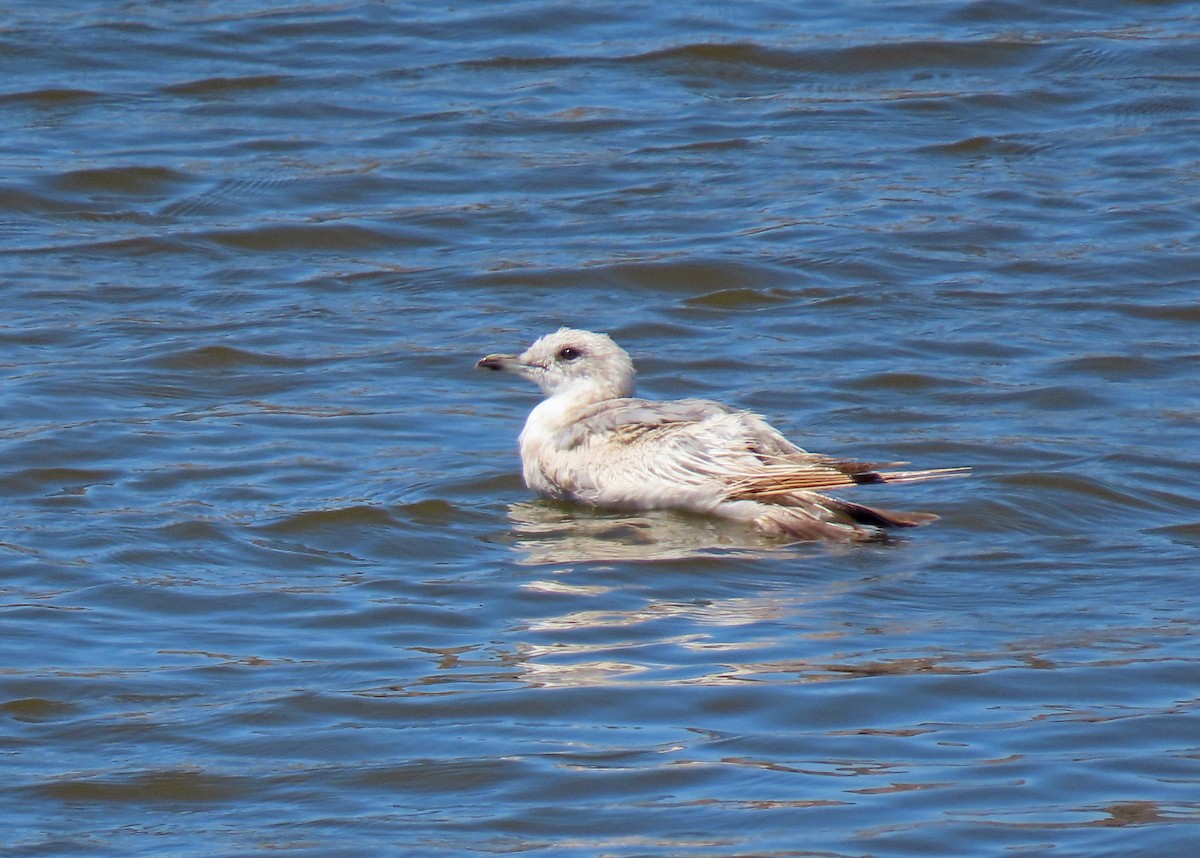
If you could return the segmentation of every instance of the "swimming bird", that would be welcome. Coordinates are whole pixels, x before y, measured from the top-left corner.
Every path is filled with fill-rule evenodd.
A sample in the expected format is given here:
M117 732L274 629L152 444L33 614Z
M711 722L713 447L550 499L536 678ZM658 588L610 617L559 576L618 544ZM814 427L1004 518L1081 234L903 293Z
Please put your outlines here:
M757 414L703 399L655 401L635 397L635 367L628 353L605 334L565 328L537 339L522 355L492 354L479 360L476 367L512 373L535 383L547 397L531 411L518 440L526 485L541 496L602 507L634 510L679 509L746 522L768 536L807 540L865 541L881 538L884 528L917 526L938 518L928 513L887 511L831 497L820 492L867 484L915 482L964 474L966 467L910 471L880 470L903 463L869 464L810 453L792 443Z

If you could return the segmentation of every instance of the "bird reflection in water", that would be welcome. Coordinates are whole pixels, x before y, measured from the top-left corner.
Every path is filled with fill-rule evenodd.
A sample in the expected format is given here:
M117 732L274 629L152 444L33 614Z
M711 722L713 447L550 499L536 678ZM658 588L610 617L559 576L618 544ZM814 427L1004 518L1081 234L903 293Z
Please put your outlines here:
M650 561L680 559L718 554L764 555L796 545L785 540L775 539L746 528L737 522L670 510L656 510L627 514L583 508L573 505L541 501L512 503L508 510L514 544L523 556L520 562L531 565L596 561Z

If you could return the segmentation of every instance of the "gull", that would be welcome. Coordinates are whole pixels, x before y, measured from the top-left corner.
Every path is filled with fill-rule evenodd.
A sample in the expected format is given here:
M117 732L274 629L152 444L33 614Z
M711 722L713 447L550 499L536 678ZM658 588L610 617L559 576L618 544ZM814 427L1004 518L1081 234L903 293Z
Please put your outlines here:
M508 372L534 382L546 396L531 412L518 439L525 483L540 496L618 510L678 509L745 522L767 536L798 540L868 541L883 538L885 528L912 527L938 518L930 513L887 511L831 497L820 492L878 483L908 483L966 474L967 467L910 471L880 470L904 463L870 464L810 453L792 443L757 414L703 399L655 401L635 397L635 370L630 355L605 334L566 328L539 338L522 355L492 354L479 360L476 367Z

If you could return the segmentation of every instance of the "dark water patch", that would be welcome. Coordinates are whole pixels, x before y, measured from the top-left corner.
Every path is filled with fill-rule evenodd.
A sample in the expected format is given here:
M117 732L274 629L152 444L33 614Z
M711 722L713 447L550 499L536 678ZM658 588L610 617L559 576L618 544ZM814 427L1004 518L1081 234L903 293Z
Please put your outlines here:
M788 79L810 80L817 76L849 76L934 70L943 75L954 71L1022 67L1037 62L1045 47L1036 41L1026 41L1016 36L976 40L932 39L898 40L834 47L787 48L754 42L698 42L644 53L619 56L588 55L526 56L507 55L468 61L471 68L482 71L544 71L584 68L618 68L631 65L657 69L695 83L778 83Z
M395 509L395 514L412 523L420 526L447 527L476 516L466 514L465 510L457 504L443 499L431 498L401 505ZM512 481L503 480L506 485Z
M948 390L962 385L954 379L910 372L881 372L858 378L853 383L853 387L864 390L890 390L900 392L912 392L934 390Z
M46 782L32 789L45 799L73 804L109 803L123 805L156 805L186 807L227 803L243 799L259 791L262 785L248 778L216 774L200 769L140 770L116 777L63 778Z
M75 258L101 258L109 260L115 257L123 259L146 259L158 257L177 259L191 255L212 256L214 251L205 247L204 243L187 236L156 233L151 235L141 234L135 237L103 238L79 241L77 236L71 236L64 242L16 248L17 252L32 256L62 258L65 254ZM116 218L136 223L142 221L142 214L129 213ZM52 236L61 242L62 236Z
M280 75L265 74L267 75L250 75L235 77L218 77L169 85L161 90L166 94L202 98L222 98L238 95L245 91L264 90L271 91L295 85L292 78Z
M188 348L167 354L154 360L153 364L164 369L186 371L270 369L302 369L310 365L310 361L298 358L250 351L232 346L218 344Z
M1200 521L1181 524L1176 524L1150 528L1148 532L1165 537L1180 544L1200 549Z
M174 193L191 182L193 178L170 168L147 166L120 166L80 170L62 174L53 180L53 187L60 192L79 194L108 194L154 198Z
M789 275L781 269L749 263L711 258L691 258L684 260L590 266L571 270L555 269L528 269L492 271L476 275L472 283L485 288L524 289L532 288L555 289L578 288L584 285L592 285L636 293L650 292L698 297L712 293L758 292L765 295L783 294L781 290L791 283Z
M1031 156L1056 148L1058 144L1049 142L1031 143L1020 137L1012 136L995 137L991 136L976 136L950 143L922 147L921 151L937 154L961 156Z
M1062 374L1091 376L1116 383L1171 377L1181 374L1191 375L1200 364L1200 355L1178 355L1159 357L1151 357L1143 355L1091 355L1063 361L1059 366Z
M612 266L604 272L631 289L692 296L692 302L708 294L722 293L743 294L750 291L768 295L772 289L785 286L789 281L785 272L769 267L716 259L689 259L684 261Z
M650 344L674 340L686 341L694 329L687 323L664 319L648 319L640 321L625 321L613 332L613 336L619 336L621 340L630 343L631 352L639 352L634 361L640 365L647 361L654 361L658 359L655 354L637 348L632 344L640 342ZM733 355L715 356L699 355L689 350L687 360L713 361L707 365L713 369L717 363L724 365L724 360L737 362L738 358ZM659 365L659 370L674 368L677 372L680 368L677 362L673 364L663 363Z
M1116 312L1132 317L1190 325L1200 322L1200 302L1188 302L1150 303L1117 303L1111 308Z
M692 68L705 68L720 77L722 69L751 69L769 72L801 72L845 75L921 69L978 69L1019 65L1030 62L1042 48L1037 43L1003 39L977 41L927 40L884 42L836 48L820 48L800 50L784 50L751 43L697 43L636 57L639 62L672 64Z
M65 199L60 195L37 192L27 187L7 185L0 187L0 208L7 212L63 214L77 210L79 205L74 201ZM35 230L29 229L24 232L30 235Z
M360 223L341 223L331 221L313 224L263 225L247 229L210 231L202 234L203 239L233 250L262 253L285 252L343 252L368 250L398 252L404 248L431 247L441 244L442 240L423 231L393 227L366 226Z
M265 532L281 535L302 535L321 531L361 528L395 527L398 521L392 512L382 507L367 505L356 505L347 507L302 512L285 517L262 527Z
M686 304L693 307L705 307L727 311L747 310L751 311L781 304L791 303L792 297L788 292L757 289L737 288L714 291L694 298L687 299Z
M34 724L54 722L74 716L79 710L78 706L69 702L38 697L31 697L11 700L0 703L0 717L5 717L18 722Z
M72 107L101 101L107 98L106 94L86 89L64 88L46 88L22 92L17 92L0 94L0 105L25 106L36 108L49 108Z
M563 55L539 52L528 56L520 56L509 53L502 53L482 58L470 58L455 64L458 68L475 73L483 72L489 73L565 70L575 67L599 67L605 64L605 59L599 56L577 55Z
M1055 385L1030 385L1002 392L976 393L968 390L950 395L952 400L967 405L1009 406L1022 405L1038 410L1055 411L1086 411L1091 412L1107 407L1109 401L1103 392L1084 389L1075 386Z
M82 495L95 486L112 486L119 476L119 472L109 470L89 469L65 467L36 467L22 469L0 476L0 493L18 495Z

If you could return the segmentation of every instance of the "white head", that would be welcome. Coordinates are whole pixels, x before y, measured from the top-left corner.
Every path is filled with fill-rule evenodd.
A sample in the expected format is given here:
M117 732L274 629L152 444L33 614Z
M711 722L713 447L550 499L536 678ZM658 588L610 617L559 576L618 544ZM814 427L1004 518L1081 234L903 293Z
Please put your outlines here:
M519 356L502 354L489 355L478 362L477 366L493 370L511 372L534 382L549 396L565 393L591 401L633 396L636 375L631 358L608 335L575 329L561 328L556 332L541 337Z

